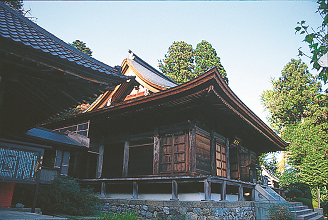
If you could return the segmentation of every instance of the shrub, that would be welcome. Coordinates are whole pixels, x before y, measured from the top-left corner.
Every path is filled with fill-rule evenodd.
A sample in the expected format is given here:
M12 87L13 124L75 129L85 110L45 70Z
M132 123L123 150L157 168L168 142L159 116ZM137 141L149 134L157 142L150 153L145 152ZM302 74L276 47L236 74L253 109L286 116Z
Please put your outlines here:
M56 214L77 215L84 216L93 215L97 209L99 203L99 199L92 194L92 189L88 188L81 188L81 187L77 180L69 177L59 177L54 179L53 183L50 185L43 185L40 189L38 197L38 206L42 208L42 212L50 214Z
M312 200L313 199L305 198L293 198L292 201L297 202L302 202L304 206L305 205L308 206L309 209L313 209Z
M284 204L274 204L272 205L271 205L268 211L269 214L268 219L271 220L291 220L292 218L292 214L290 210L289 211L289 206Z

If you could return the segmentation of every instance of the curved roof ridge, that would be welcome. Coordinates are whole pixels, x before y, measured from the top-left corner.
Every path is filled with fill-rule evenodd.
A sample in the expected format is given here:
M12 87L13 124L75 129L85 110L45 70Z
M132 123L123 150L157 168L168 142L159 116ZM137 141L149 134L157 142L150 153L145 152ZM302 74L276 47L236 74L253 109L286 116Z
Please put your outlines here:
M131 59L135 61L138 63L149 70L153 72L159 76L167 80L168 80L173 83L176 84L176 82L175 82L171 79L162 73L160 72L156 69L143 60L132 51L130 49L128 52L133 55L130 56L134 57Z

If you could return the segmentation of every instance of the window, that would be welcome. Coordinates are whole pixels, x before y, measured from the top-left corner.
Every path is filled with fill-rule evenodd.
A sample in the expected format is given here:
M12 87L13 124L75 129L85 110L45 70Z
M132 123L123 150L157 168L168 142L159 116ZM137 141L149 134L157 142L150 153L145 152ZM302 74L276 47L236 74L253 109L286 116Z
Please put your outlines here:
M227 177L227 167L226 148L224 144L222 142L216 141L216 172L217 176L223 177Z
M58 132L63 133L67 131L68 131L88 137L88 134L90 121L85 121L80 123L68 126L56 129L53 130Z

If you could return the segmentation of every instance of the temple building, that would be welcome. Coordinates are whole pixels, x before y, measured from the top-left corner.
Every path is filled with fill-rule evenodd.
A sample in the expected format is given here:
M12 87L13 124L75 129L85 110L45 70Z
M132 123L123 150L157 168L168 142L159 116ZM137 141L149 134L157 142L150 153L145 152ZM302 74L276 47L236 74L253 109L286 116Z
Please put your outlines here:
M70 118L43 125L47 128L62 132L69 130L79 133L80 123L88 123L87 136L90 140L89 152L75 158L69 165L72 172L67 174L79 178L83 184L90 184L98 189L102 196L113 198L131 198L165 200L226 200L230 201L245 200L254 200L256 196L255 189L257 181L258 156L263 152L282 151L288 145L276 134L234 94L216 68L212 69L200 76L188 82L181 85L176 84L152 67L131 51L129 51L129 57L122 62L122 74L133 78L117 86L112 92L107 91L102 95L83 113Z

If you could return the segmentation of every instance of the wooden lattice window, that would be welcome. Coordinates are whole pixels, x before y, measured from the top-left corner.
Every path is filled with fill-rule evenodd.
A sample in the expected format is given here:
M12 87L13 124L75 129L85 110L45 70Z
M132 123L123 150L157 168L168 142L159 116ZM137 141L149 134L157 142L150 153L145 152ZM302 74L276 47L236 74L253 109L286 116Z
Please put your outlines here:
M226 152L226 148L224 144L220 142L216 141L216 170L217 176L223 177L227 177L227 163Z
M186 159L187 139L187 135L185 134L174 134L172 135L168 135L161 138L160 158L161 160L161 173L165 174L166 173L170 174L177 173L186 172Z

